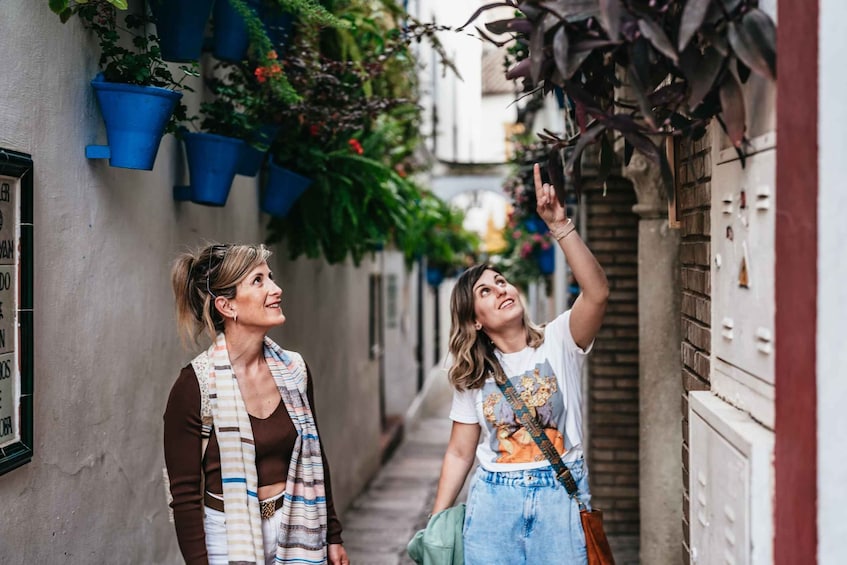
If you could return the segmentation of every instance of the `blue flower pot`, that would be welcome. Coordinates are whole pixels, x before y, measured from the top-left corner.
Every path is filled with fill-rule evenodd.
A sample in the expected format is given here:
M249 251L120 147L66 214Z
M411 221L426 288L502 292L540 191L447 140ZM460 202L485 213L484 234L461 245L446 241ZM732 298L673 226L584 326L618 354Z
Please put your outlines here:
M427 282L430 286L437 287L443 282L445 275L443 268L427 266L425 274Z
M260 206L261 210L273 216L282 217L286 216L294 203L312 183L312 179L303 176L276 164L271 160L269 164L269 172L267 182L261 197Z
M524 225L528 232L533 233L546 234L549 230L549 229L544 221L537 214L533 214L524 220Z
M205 28L212 10L214 0L150 0L150 6L153 17L156 23L156 33L160 41L161 56L165 61L180 62L187 62L199 60L203 45Z
M293 30L294 16L288 12L284 12L278 9L268 8L262 9L262 18L264 26L272 45L281 58L290 42Z
M555 253L556 247L552 245L547 250L541 249L538 253L536 258L539 269L543 275L548 275L553 274L555 270Z
M245 59L249 45L249 36L245 21L241 15L235 10L229 0L216 0L213 12L214 37L213 46L213 55L220 60L237 63ZM245 0L248 6L257 14L260 7L260 0Z
M267 152L267 148L276 136L279 130L279 126L266 125L261 127L255 133L252 143L245 143L242 149L240 158L236 174L244 176L253 177L257 175L265 156ZM262 151L254 145L254 143L262 144L266 148Z
M190 200L196 203L209 206L224 206L227 200L244 143L242 140L213 134L186 132L184 136L190 179L190 187L186 192L186 187L175 187L175 200Z
M100 74L91 83L104 120L108 145L91 145L86 147L86 156L90 158L108 158L111 166L132 169L152 170L161 140L168 122L182 94L164 88L105 82Z

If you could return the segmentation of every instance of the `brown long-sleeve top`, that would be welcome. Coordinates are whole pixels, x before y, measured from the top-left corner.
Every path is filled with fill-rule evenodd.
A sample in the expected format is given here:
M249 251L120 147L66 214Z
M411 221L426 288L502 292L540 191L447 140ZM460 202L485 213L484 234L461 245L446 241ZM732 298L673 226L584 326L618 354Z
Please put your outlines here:
M190 364L181 371L171 390L164 416L164 452L173 500L172 505L177 538L183 557L188 565L207 565L208 561L203 522L203 494L201 490L201 471L205 476L205 488L208 492L221 495L222 491L219 445L213 428L202 462L199 456L202 448L201 425L201 403L199 385L193 368ZM297 436L296 430L281 398L278 407L268 418L262 419L249 416L255 443L255 455L259 487L286 481L290 459ZM328 523L327 544L341 543L341 524L335 512L331 490L329 468L322 447ZM307 396L315 419L312 378L307 364Z

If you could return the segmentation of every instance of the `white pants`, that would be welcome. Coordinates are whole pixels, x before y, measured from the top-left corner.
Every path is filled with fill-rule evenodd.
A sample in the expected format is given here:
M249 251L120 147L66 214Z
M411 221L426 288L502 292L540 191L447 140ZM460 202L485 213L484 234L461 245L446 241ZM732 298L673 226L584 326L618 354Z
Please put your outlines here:
M204 519L205 535L209 565L228 565L225 513L204 506L205 515ZM265 560L265 565L273 565L277 547L277 541L283 509L279 508L271 518L262 519L262 529ZM275 500L283 495L281 492L278 496L273 497L268 500Z

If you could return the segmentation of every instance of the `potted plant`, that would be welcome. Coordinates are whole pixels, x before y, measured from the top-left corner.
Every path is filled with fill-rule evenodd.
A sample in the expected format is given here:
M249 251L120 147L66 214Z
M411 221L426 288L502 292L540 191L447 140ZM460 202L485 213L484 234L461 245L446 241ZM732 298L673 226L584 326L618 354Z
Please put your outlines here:
M581 158L587 146L599 146L600 182L615 164L612 133L623 139L625 165L635 150L660 166L667 189L672 190L672 177L667 158L656 140L671 136L697 139L705 135L707 123L715 117L744 163L745 139L745 96L741 86L753 72L770 80L776 77L775 25L769 16L758 8L758 0L689 0L685 2L637 2L611 0L595 3L573 0L554 2L504 0L481 7L471 17L467 25L492 7L511 7L517 12L514 17L485 24L489 33L512 33L511 39L525 47L523 55L507 73L507 79L523 79L526 92L537 89L546 94L560 86L572 108L570 112L579 129L578 135L561 137L549 131L539 136L550 146L551 163L557 164L561 148L571 149L563 168L578 190L581 184ZM560 171L552 177L560 201L564 202L564 179ZM626 82L631 100L618 99L615 91Z
M425 277L430 286L439 286L446 276L451 276L474 260L479 244L479 235L463 228L464 214L451 206L430 192L422 191L410 214L406 230L399 235L398 239L408 267L419 258L426 258Z
M191 185L174 187L174 197L178 200L190 200L196 203L212 206L225 206L235 175L241 166L245 148L249 142L255 139L260 126L257 114L262 101L255 90L251 90L245 77L247 71L240 65L218 63L210 76L205 77L204 84L211 97L199 105L199 114L187 120L194 132L185 128L179 133L185 144Z
M186 76L197 76L196 67L183 65L178 68L183 75L178 79L174 77L170 68L162 60L156 36L146 34L145 27L150 21L143 15L128 13L123 17L123 27L118 22L117 11L126 9L125 0L94 0L84 3L70 4L70 0L51 0L51 7L64 22L76 15L97 37L101 51L99 62L101 71L91 83L103 117L108 141L108 145L88 145L85 155L90 158L108 158L111 166L147 170L152 170L161 139L165 132L175 132L176 123L185 116L185 108L181 103L182 93L176 89L191 90L182 83ZM131 48L124 46L128 36L131 40Z
M268 225L270 243L285 239L291 258L323 256L330 264L350 258L356 263L379 247L400 243L411 228L413 213L421 198L421 189L410 179L423 163L415 156L420 136L420 109L415 103L415 57L410 45L434 32L434 25L418 25L395 3L383 2L385 18L374 18L369 6L359 2L349 3L330 2L335 17L350 24L322 30L321 35L300 27L292 45L282 57L287 79L302 99L280 109L282 127L271 146L269 164L286 167L314 181L292 206L286 217L272 217Z
M255 51L262 52L270 48L281 54L285 52L295 17L305 26L334 26L345 25L327 11L317 0L217 0L214 5L213 16L213 39L212 54L220 60L236 63L248 58L248 51L252 44Z

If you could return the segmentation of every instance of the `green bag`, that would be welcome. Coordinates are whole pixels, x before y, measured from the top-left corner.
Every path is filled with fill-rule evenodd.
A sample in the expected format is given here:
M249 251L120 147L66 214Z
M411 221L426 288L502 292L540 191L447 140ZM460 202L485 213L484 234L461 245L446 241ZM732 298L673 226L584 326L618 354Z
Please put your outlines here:
M465 502L434 514L429 520L426 528L418 531L407 545L407 551L411 559L419 565L463 565L463 526L465 514Z

